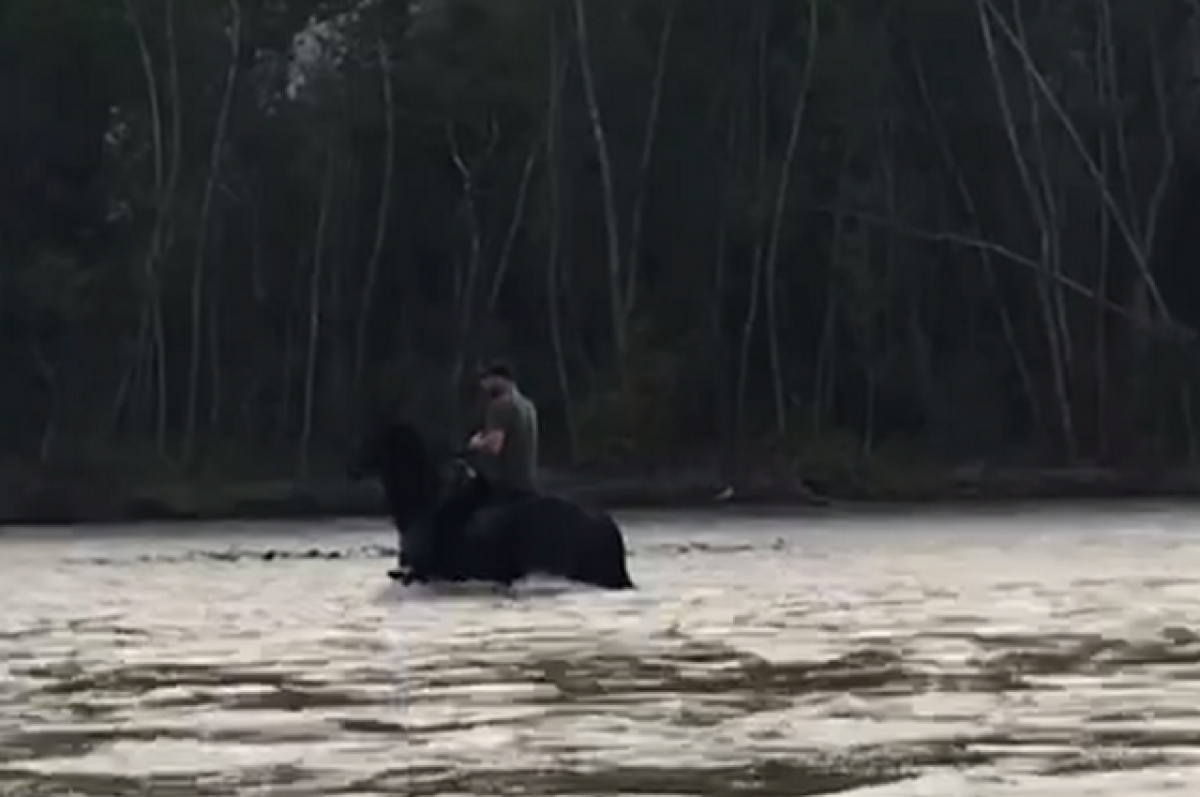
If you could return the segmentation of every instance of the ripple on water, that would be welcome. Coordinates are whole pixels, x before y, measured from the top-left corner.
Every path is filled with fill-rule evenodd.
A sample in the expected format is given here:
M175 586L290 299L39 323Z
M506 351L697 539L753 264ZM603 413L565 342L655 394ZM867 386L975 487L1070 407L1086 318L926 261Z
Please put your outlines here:
M0 794L167 795L287 794L292 795L453 794L886 795L1167 794L1200 786L1200 636L1193 631L1200 544L1142 517L1120 524L1035 516L1036 522L990 517L881 522L759 520L704 527L650 520L630 527L638 592L616 595L552 585L529 586L512 595L474 589L440 591L381 588L387 532L375 528L321 540L302 527L292 538L117 537L79 542L6 540L0 579L20 587L0 594Z

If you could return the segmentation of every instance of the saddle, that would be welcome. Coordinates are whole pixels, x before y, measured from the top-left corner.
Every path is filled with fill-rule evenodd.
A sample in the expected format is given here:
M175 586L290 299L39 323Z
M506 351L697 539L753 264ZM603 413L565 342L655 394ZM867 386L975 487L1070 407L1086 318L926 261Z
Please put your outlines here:
M520 507L536 499L539 493L501 488L486 483L481 489L481 493L466 520L466 526L470 529L480 529L488 527Z

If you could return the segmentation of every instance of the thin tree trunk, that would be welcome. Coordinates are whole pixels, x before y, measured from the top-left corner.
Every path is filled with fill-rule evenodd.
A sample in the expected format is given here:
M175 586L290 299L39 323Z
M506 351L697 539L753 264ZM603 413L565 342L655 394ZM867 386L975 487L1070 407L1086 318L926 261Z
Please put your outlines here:
M758 319L763 278L764 263L762 258L755 257L752 267L749 298L746 313L741 331L737 381L735 395L735 415L737 419L738 439L744 437L750 353L754 330Z
M32 339L31 346L35 364L46 391L45 413L39 440L38 455L38 465L44 468L49 464L54 443L57 437L59 410L59 388L57 371L47 356L37 336Z
M1073 418L1067 395L1062 353L1059 343L1059 329L1051 314L1047 283L1047 272L1052 270L1049 264L1050 253L1050 221L1025 160L1014 122L989 20L989 0L977 0L977 12L1000 109L1012 155L1017 166L1030 208L1039 228L1040 250L1039 276L1035 284L1042 313L1044 330L1049 344L1053 384L1061 436L1069 458L1073 459L1075 438Z
M758 320L765 250L764 237L760 235L755 246L751 268L749 296L741 332L734 400L734 418L735 438L737 445L736 468L740 476L743 445L744 441L750 354L754 330ZM764 5L757 51L756 92L757 128L757 185L760 193L765 186L767 155L767 39L771 20L770 5Z
M1127 213L1123 212L1105 181L1104 176L1078 130L1037 67L1022 36L1012 28L990 0L978 0L981 18L989 14L1017 54L1037 89L1062 126L1096 185L1101 198L1112 214L1113 220L1126 243L1159 319L1168 324L1174 324L1173 318L1151 273L1146 240L1139 238ZM1152 201L1151 215L1156 215L1161 198L1156 189L1156 199ZM1162 172L1167 176L1160 179L1159 186L1164 193L1170 170L1169 166Z
M283 348L284 348L281 366L281 387L276 430L278 440L282 442L290 440L295 388L293 378L293 363L296 358L296 319L297 309L302 301L302 271L307 254L302 248L298 255L289 290L289 298L285 322Z
M1106 461L1110 451L1110 406L1107 315L1102 305L1096 305L1094 320L1095 350L1095 381L1097 451L1101 461ZM1101 0L1097 5L1100 17L1094 60L1096 64L1096 91L1101 108L1110 113L1115 112L1118 99L1117 80L1111 48L1111 12L1107 0ZM1108 297L1111 252L1112 227L1110 214L1101 206L1098 213L1099 237L1098 269L1095 290L1099 296ZM1108 183L1113 159L1110 144L1103 135L1100 141L1099 163L1104 179ZM1116 137L1119 141L1124 138L1118 115Z
M458 337L455 356L451 370L451 383L457 396L457 387L463 375L471 347L476 286L481 271L484 245L484 231L477 202L474 168L467 164L460 151L454 126L451 122L447 127L447 140L453 162L461 177L463 195L462 207L467 219L470 241L470 249L465 273L459 283L458 300ZM492 156L499 139L499 131L494 127L484 158Z
M164 213L162 218L165 226L172 223L178 186L182 170L183 146L183 101L177 41L175 0L166 0L166 37L169 69L168 70L171 99L171 157L163 201ZM157 449L161 457L167 458L167 437L170 402L168 386L168 369L164 322L160 290L154 303L152 317L156 351L157 405L155 437ZM169 251L173 243L173 231L167 226L168 232L163 252Z
M814 385L812 411L810 420L812 436L819 439L825 434L827 415L832 399L837 373L835 358L836 336L839 316L838 307L839 297L832 280L826 279L826 297L822 330L815 359L813 379ZM829 262L835 264L840 261L845 233L847 214L840 210L833 213ZM855 153L852 145L845 148L839 171L837 192L839 197L844 193L849 169Z
M1134 208L1134 186L1128 149L1128 143L1125 125L1125 114L1120 108L1123 98L1120 91L1116 58L1116 49L1113 37L1113 23L1111 5L1107 0L1098 0L1096 7L1098 17L1099 39L1103 45L1104 56L1103 67L1099 65L1097 71L1107 73L1109 90L1112 102L1110 108L1115 111L1114 126L1115 152L1119 177L1118 183L1127 207ZM1105 178L1105 184L1108 185L1108 173L1102 172Z
M356 389L361 389L365 364L367 331L373 311L379 267L386 239L394 177L396 140L394 94L389 51L385 40L381 35L377 40L377 52L381 76L385 122L385 138L384 167L374 237L359 302L359 313L356 322L354 346L353 378L352 383Z
M196 250L191 291L191 343L187 403L182 451L182 461L185 466L191 463L194 453L199 407L201 364L203 349L201 343L204 336L203 319L208 231L215 191L219 178L233 95L239 72L241 48L241 32L242 20L239 0L228 0L231 15L230 28L230 60L210 153L208 174L202 198L198 223Z
M1109 426L1110 414L1109 372L1107 318L1103 305L1096 305L1094 318L1095 352L1094 366L1096 371L1095 378L1097 452L1103 462L1108 456L1111 442ZM1099 259L1095 290L1098 296L1107 297L1109 292L1110 252L1112 234L1109 214L1102 210L1099 214ZM1110 167L1110 157L1107 146L1103 146L1101 153L1103 168L1107 171Z
M779 245L797 147L807 105L819 37L819 2L810 0L806 62L800 87L794 104L790 130L781 171L781 176L775 199L772 222L765 264L764 284L768 331L768 350L771 369L772 391L776 432L783 437L787 431L787 409L785 401L782 368L779 346L779 327L776 298Z
M831 402L828 398L832 395L836 369L833 364L833 357L837 320L837 296L829 289L826 298L825 309L821 335L814 368L814 384L811 420L811 434L818 439L824 435L826 415ZM834 223L834 248L840 247L843 223L843 217L839 216Z
M528 153L523 166L513 213L494 272L485 307L485 319L493 319L510 265L512 254L525 214L531 182L539 153L546 148L545 135L545 127L543 132Z
M354 401L357 391L353 379L354 329L350 318L354 313L349 299L353 277L351 267L360 250L360 242L362 214L358 213L365 159L349 154L348 158L348 174L338 189L339 198L329 225L338 233L330 241L330 268L326 269L325 336L322 373L326 376L323 382L326 407L331 411L330 418L340 426L332 430L345 434L349 429L340 425L352 423Z
M1030 124L1033 140L1033 152L1036 158L1039 187L1038 193L1045 216L1045 262L1050 272L1057 276L1063 276L1062 249L1062 213L1055 198L1055 186L1049 172L1050 155L1047 150L1046 135L1036 89L1026 69L1026 90L1029 98ZM1073 344L1061 280L1044 280L1048 305L1047 314L1056 329L1057 345L1063 364L1064 385L1071 384L1074 367ZM1017 0L1013 0L1017 30L1021 38L1025 38L1024 24Z
M1072 336L1061 278L1064 274L1062 258L1062 214L1055 197L1056 189L1049 173L1049 158L1038 93L1029 72L1025 70L1032 136L1038 186L1038 194L1044 216L1042 260L1048 272L1037 284L1042 316L1051 353L1055 395L1058 403L1067 460L1073 464L1079 459L1079 448L1073 391L1075 367ZM1018 2L1014 0L1016 30L1021 39L1025 39L1024 23Z
M268 298L266 278L264 272L263 264L261 232L261 205L257 190L252 187L250 191L251 218L251 283L252 295L255 302L261 305L266 303Z
M716 239L713 264L713 290L709 321L711 382L710 393L714 398L715 425L719 432L718 470L720 480L724 486L731 486L736 477L732 416L729 399L730 389L727 378L728 356L726 338L724 334L725 318L725 292L727 280L728 240L728 220L723 201L718 203Z
M301 477L306 478L309 472L309 462L313 423L317 366L322 323L322 283L328 222L332 206L336 169L336 158L332 153L327 156L326 173L322 190L309 287L309 326L302 417L300 435L299 466Z
M597 90L591 62L587 17L584 0L574 0L575 26L581 71L592 132L600 167L607 238L607 255L611 321L615 361L622 386L628 388L627 369L627 313L623 298L620 233L616 209L616 198L612 163L599 103Z
M163 247L164 229L166 224L168 187L166 141L158 78L143 26L132 0L125 0L126 16L133 30L146 83L146 92L150 109L153 149L155 220L148 249L143 261L144 288L146 292L145 305L141 314L133 362L128 375L121 383L130 389L118 392L117 418L124 398L135 396L141 380L143 364L148 362L151 374L157 363L161 372L161 290L158 269L158 263ZM165 387L158 394L156 429L155 437L161 451L166 438ZM166 10L169 30L173 30L173 0L167 0ZM165 379L160 372L160 387L165 385ZM173 41L173 34L168 32L169 41Z
M719 429L720 441L718 468L720 481L727 490L732 490L737 477L736 429L732 408L729 374L730 356L726 332L726 293L728 278L729 236L730 171L737 155L737 135L736 114L733 102L729 100L728 118L726 126L723 156L718 168L717 230L713 266L711 303L709 319L710 377L710 392L714 398L715 426Z
M635 184L635 195L631 217L629 248L626 260L624 309L627 315L633 313L636 306L640 266L642 229L644 222L644 208L648 177L657 133L662 100L664 79L669 52L680 0L672 0L660 37L645 131Z
M119 433L128 408L133 404L133 398L137 395L142 356L146 348L145 340L148 334L149 322L148 301L143 301L139 311L137 329L134 339L129 365L125 368L114 392L109 418L109 434L114 437Z
M1200 447L1198 447L1197 426L1194 416L1194 404L1191 383L1185 383L1181 389L1181 397L1184 427L1186 431L1188 463L1191 468L1195 468L1200 460Z
M861 444L861 455L864 460L869 460L873 453L874 449L876 430L876 411L878 379L875 366L871 363L865 370L866 403L863 422L863 432Z
M221 426L223 422L226 398L224 394L222 330L222 315L221 310L223 285L221 281L222 271L216 270L208 281L205 305L208 358L208 403L207 434L216 439L221 439ZM214 218L214 249L218 254L218 263L227 246L227 218L223 212Z
M1157 179L1146 209L1146 219L1142 236L1143 257L1148 271L1156 250L1161 212L1174 173L1177 158L1175 141L1171 123L1159 44L1152 29L1148 35L1152 77L1157 120L1162 141L1163 155ZM1170 321L1169 315L1164 319Z
M208 293L207 307L208 311L208 331L210 402L208 418L208 429L210 434L219 434L222 419L223 391L221 337L220 293L215 286Z
M575 418L572 393L565 352L560 314L559 279L562 243L562 206L559 146L561 131L561 97L569 61L561 52L558 40L557 26L552 22L550 30L550 84L547 113L546 148L550 201L550 239L546 270L547 290L547 311L556 376L563 409L568 445L568 456L571 463L578 462L579 448L578 429Z

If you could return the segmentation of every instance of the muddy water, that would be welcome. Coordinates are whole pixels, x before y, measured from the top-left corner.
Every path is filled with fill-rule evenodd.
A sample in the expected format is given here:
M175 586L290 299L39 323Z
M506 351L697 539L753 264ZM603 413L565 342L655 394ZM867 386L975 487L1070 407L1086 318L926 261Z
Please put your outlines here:
M1144 795L1200 793L1200 515L1168 507L822 519L658 516L627 519L638 592L613 595L549 584L529 584L514 597L472 589L438 594L384 584L386 530L380 525L155 527L97 533L10 530L0 537L0 794L156 795L806 795Z

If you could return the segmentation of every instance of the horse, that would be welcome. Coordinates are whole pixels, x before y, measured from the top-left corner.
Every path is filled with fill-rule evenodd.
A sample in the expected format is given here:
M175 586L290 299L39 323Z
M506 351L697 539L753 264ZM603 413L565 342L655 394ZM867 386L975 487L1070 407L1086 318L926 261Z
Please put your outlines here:
M373 477L379 481L390 516L400 537L399 567L388 575L405 583L481 581L510 586L529 575L544 575L613 590L634 589L626 564L626 547L621 530L612 517L601 511L585 508L561 496L541 493L492 507L486 503L491 489L487 479L455 456L461 478L449 479L414 425L394 420L366 437L348 470L353 480Z

